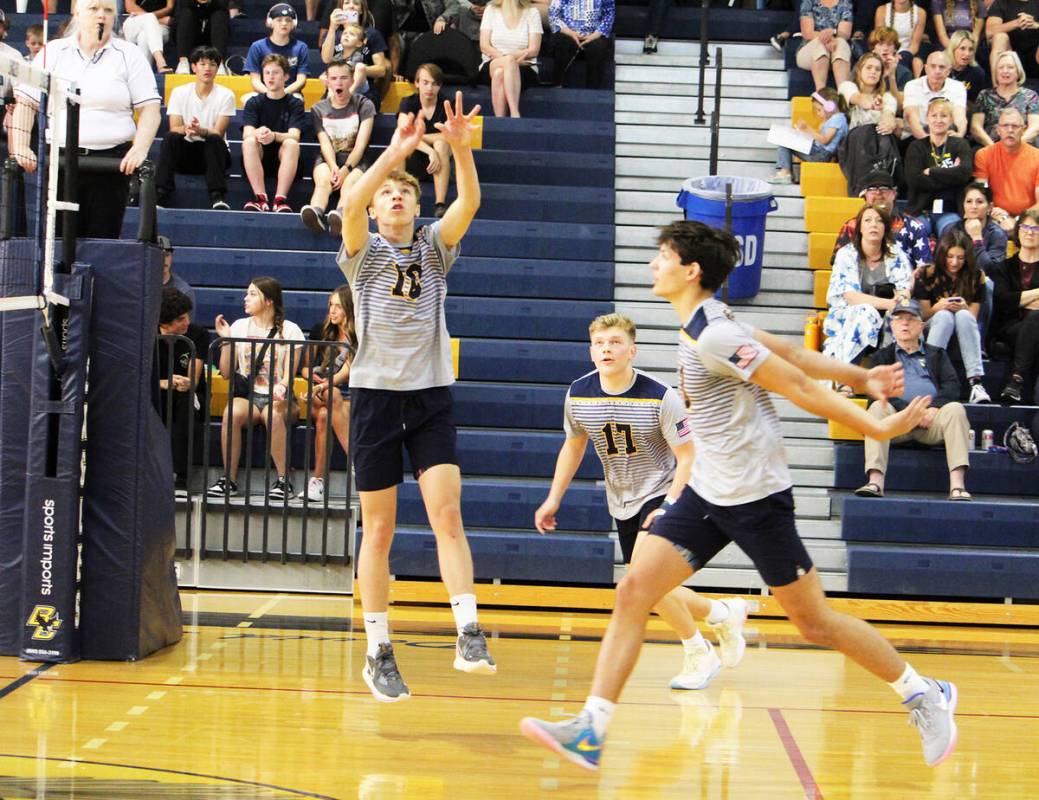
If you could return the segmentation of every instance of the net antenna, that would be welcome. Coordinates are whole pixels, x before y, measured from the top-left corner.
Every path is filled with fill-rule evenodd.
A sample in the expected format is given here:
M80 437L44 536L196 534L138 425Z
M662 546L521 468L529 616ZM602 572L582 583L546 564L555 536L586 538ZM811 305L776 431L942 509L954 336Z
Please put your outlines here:
M79 205L70 198L77 183L79 100L77 84L26 62L0 54L0 79L6 87L13 84L15 107L8 133L9 157L4 166L4 182L0 207L0 239L9 239L12 234L25 236L24 248L12 248L22 253L22 258L8 258L3 267L10 273L20 274L16 284L31 291L0 298L0 311L38 308L43 318L42 330L56 373L61 373L61 343L56 334L69 302L56 275L67 274L75 258L75 221ZM59 212L63 212L63 259L57 262L56 239ZM62 149L65 161L65 197L59 200L58 194ZM19 187L24 187L24 198L17 197ZM23 216L24 211L24 226L14 223Z

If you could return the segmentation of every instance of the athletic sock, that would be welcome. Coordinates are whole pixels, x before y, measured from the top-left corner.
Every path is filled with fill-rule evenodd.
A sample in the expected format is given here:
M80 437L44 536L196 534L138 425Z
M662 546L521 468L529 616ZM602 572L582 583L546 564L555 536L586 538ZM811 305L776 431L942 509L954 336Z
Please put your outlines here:
M924 693L928 690L929 685L922 677L918 675L913 667L907 663L902 676L895 681L888 684L894 691L902 697L903 701L907 701L917 695Z
M592 696L588 696L584 708L592 715L592 723L593 729L597 737L602 741L615 709L615 703L600 697Z
M706 620L710 624L717 624L723 622L729 617L730 611L727 605L719 601L710 599L711 609Z
M364 623L367 640L367 656L375 657L380 644L390 642L388 627L388 612L364 612Z
M452 596L450 599L452 610L455 620L458 633L460 636L466 625L477 623L477 607L475 594L468 593Z
M684 652L688 654L698 654L703 652L706 648L706 643L700 631L696 630L695 634L690 638L681 640Z

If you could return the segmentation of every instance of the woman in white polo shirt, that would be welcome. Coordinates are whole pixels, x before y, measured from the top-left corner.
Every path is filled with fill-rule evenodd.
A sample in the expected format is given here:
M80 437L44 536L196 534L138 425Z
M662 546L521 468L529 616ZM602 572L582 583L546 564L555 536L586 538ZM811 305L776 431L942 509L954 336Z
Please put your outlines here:
M537 79L536 58L541 47L542 27L540 13L530 0L491 0L481 20L480 33L480 47L483 59L480 69L482 82L491 86L492 106L496 116L520 117L519 100L521 91Z
M119 172L88 172L80 169L77 196L80 206L77 229L80 237L119 238L129 189L129 177L146 158L160 122L160 100L151 68L137 47L111 35L116 13L115 0L79 0L67 37L50 41L33 61L34 65L77 83L81 94L79 145L81 155L109 157L119 161ZM26 172L36 170L36 158L31 149L29 135L40 95L32 86L16 86L19 101L10 136L12 152ZM61 113L55 120L51 132L63 145L65 134L65 117ZM134 111L140 114L134 123Z

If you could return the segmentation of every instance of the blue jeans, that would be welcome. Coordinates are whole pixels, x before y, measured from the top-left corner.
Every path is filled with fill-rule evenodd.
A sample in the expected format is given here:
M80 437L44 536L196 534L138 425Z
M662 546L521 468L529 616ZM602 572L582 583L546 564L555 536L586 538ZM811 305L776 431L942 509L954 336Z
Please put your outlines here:
M960 221L961 217L957 214L952 212L946 212L936 215L925 212L916 217L924 226L928 237L933 236L938 240L948 227Z
M986 353L984 345L986 338L993 311L994 303L994 282L990 277L986 276L985 283L985 290L981 302L978 317L978 322L982 345L982 351Z
M944 310L938 312L930 318L927 336L927 344L939 348L946 349L955 331L960 351L967 378L980 377L984 375L981 356L981 341L978 321L968 309L955 312Z
M802 161L811 162L829 162L834 160L834 154L830 153L817 142L813 141L810 153L806 155L798 153ZM777 147L776 168L792 171L792 164L793 150L781 146Z

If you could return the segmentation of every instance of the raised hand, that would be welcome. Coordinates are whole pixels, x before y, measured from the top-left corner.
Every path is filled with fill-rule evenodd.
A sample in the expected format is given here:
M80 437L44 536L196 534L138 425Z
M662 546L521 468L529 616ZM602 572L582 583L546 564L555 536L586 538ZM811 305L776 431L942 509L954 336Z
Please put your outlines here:
M472 127L472 121L479 113L480 109L479 105L474 106L468 114L464 114L462 92L456 91L454 109L448 100L444 100L444 107L447 119L446 123L436 123L435 127L441 133L444 140L451 146L467 146L470 139Z
M220 314L215 318L214 327L217 335L221 337L228 337L230 334L230 329L231 327L222 314Z
M415 114L402 114L398 116L397 126L390 145L396 145L406 157L416 150L425 132L425 119L421 110Z
M894 364L874 367L869 370L864 388L865 393L876 400L885 401L892 397L900 397L904 391L904 371L901 363Z

